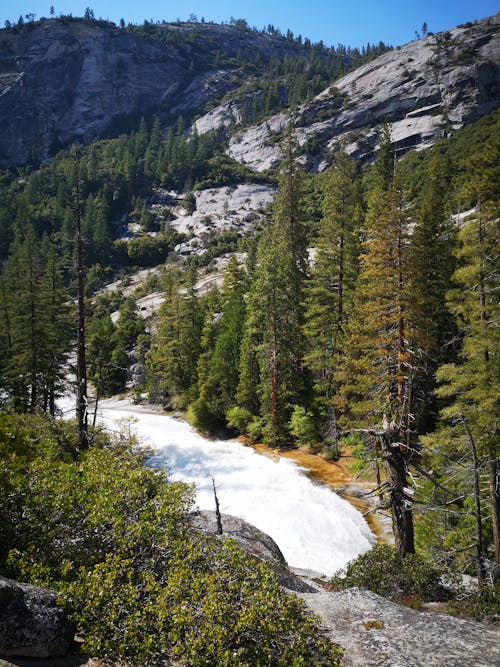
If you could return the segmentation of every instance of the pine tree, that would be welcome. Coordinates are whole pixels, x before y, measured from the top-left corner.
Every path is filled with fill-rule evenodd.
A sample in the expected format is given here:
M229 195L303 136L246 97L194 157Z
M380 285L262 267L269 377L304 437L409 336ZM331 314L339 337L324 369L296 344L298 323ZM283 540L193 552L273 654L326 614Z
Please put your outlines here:
M458 287L449 292L449 306L464 337L459 362L444 365L439 369L438 378L441 383L438 395L451 400L451 404L442 410L441 416L452 424L446 431L447 448L460 452L474 444L480 457L487 457L489 476L489 501L495 562L500 565L500 483L498 466L500 376L500 310L498 298L500 268L498 250L500 208L498 194L500 143L497 136L491 143L490 151L478 157L472 165L472 176L466 190L467 197L476 202L476 211L472 219L464 224L459 232L458 267L452 278Z
M204 301L198 297L196 288L197 272L194 263L188 267L184 282L180 283L175 275L168 275L167 280L165 300L160 309L158 329L153 339L147 361L150 391L158 400L175 400L179 407L184 407L196 395L198 359L201 351L201 337L204 319Z
M15 242L7 270L9 277L11 296L12 353L7 371L7 375L12 382L14 405L16 409L26 412L34 411L39 404L41 385L41 346L44 334L42 323L42 314L39 287L41 272L41 261L32 226L27 228L25 238L21 241Z
M39 408L55 413L55 397L64 380L64 366L70 345L68 296L62 284L62 278L57 266L53 247L49 245L45 257L42 256L42 247L36 241L32 226L26 229L24 238L17 238L12 245L10 255L3 268L0 287L2 334L0 338L2 349L2 389L10 405L18 411L31 412Z
M378 432L382 447L391 507L396 547L402 556L414 551L413 523L412 513L406 493L406 460L411 457L411 389L413 380L410 365L408 307L407 255L409 214L395 172L395 166L389 131L385 126L377 164L376 179L369 198L365 233L366 237L360 257L360 272L355 290L353 310L344 349L345 359L340 374L340 390L336 402L342 412L341 423L345 428L358 427Z
M116 380L116 371L112 359L115 341L116 329L108 312L103 312L98 308L90 320L87 333L87 340L88 374L93 383L95 391L95 408L94 415L96 414L99 401L102 396L108 396L121 388Z
M42 408L54 416L56 408L56 400L62 393L66 387L67 364L72 342L72 332L74 317L74 309L70 301L67 289L64 284L63 276L57 256L56 245L50 241L44 259L44 268L40 286L41 293L40 298L41 302L42 324L44 332L42 343L42 372L44 376Z
M326 420L326 435L336 440L337 430L332 400L337 386L336 371L348 316L351 307L358 266L361 202L355 164L342 149L328 175L324 188L323 212L311 276L305 294L306 309L304 331L307 342L306 364L313 374L315 392Z
M453 349L450 343L455 333L453 319L446 304L446 293L449 288L454 267L453 253L456 236L456 231L447 209L446 199L443 195L447 188L446 160L437 152L430 161L422 197L415 214L416 222L411 238L409 265L411 318L413 327L411 334L413 351L412 360L416 375L413 389L417 428L421 432L432 423L435 416L434 388L436 367L447 360L447 352Z
M303 401L306 384L302 365L304 349L302 329L303 321L303 295L307 261L307 253L302 194L302 179L296 156L296 144L290 124L283 143L284 157L280 174L278 191L274 205L272 227L262 235L257 258L257 267L249 296L247 325L242 347L242 363L238 396L244 408L259 401L259 411L265 422L265 436L267 441L274 445L283 444L290 439L289 424L293 405ZM259 382L255 381L258 362Z
M205 325L204 346L205 351L200 358L203 362L203 367L198 369L199 381L199 396L220 425L224 424L227 412L236 402L235 398L239 380L238 369L240 354L240 348L245 317L245 291L246 283L244 274L233 256L227 266L220 300L218 304L221 312L215 312L209 308L207 313L209 320Z
M377 180L370 194L366 220L365 239L360 256L360 272L354 295L354 308L344 349L346 360L342 372L339 404L343 413L343 424L367 427L381 422L384 414L389 422L395 423L402 436L407 432L409 408L405 393L409 379L405 365L408 361L408 295L407 288L408 214L401 191L395 179L393 157L389 136L386 132L377 165Z

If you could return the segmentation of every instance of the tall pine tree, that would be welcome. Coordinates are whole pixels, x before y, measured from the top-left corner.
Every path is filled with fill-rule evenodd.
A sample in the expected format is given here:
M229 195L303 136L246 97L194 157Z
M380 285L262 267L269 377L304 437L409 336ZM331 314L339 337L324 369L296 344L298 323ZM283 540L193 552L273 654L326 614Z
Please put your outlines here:
M410 300L412 327L411 337L412 361L415 377L413 388L416 424L418 432L422 432L432 426L436 415L434 395L436 368L447 360L453 348L450 343L455 333L454 321L446 303L446 294L449 288L455 263L453 253L456 240L456 230L448 210L446 198L443 193L447 191L447 173L445 158L436 152L430 161L425 184L415 216L416 220L412 235L409 260Z
M314 377L314 389L324 421L324 430L327 437L337 440L337 428L333 400L337 385L336 370L344 338L346 324L351 308L355 283L358 271L359 238L361 219L361 199L356 165L342 149L327 175L324 189L323 212L312 270L305 292L305 315L304 334L306 338L306 349L305 362Z
M500 141L497 136L491 141L490 150L477 158L471 166L472 176L466 188L467 199L475 203L475 212L470 221L464 223L459 232L458 267L453 277L457 287L449 292L449 306L464 337L458 362L444 365L439 369L438 378L441 383L438 394L452 402L440 414L449 422L445 433L447 447L463 453L464 447L470 452L473 445L480 456L486 458L489 480L489 499L493 548L497 569L500 564L500 485L498 461L499 451L500 419L499 399L500 393L500 308L498 299L500 270L498 247L500 210L498 192Z
M412 381L411 355L408 345L409 338L407 261L409 213L395 173L395 161L387 125L383 133L376 170L376 179L369 196L364 245L360 257L360 271L354 297L354 305L344 349L345 359L340 375L340 389L337 400L343 426L362 428L377 432L382 448L389 494L396 548L403 555L414 551L413 521L410 502L405 490L407 486L406 466L412 452L410 441L411 423Z
M264 419L264 435L267 442L279 446L290 440L289 424L293 405L303 402L306 385L303 367L304 342L302 330L303 322L303 297L307 263L307 253L303 199L302 175L298 165L296 143L290 123L283 142L284 158L281 167L278 191L274 204L272 227L263 234L259 245L256 270L249 297L247 325L243 342L240 381L238 392L240 404L249 409L253 408L258 400L260 416Z

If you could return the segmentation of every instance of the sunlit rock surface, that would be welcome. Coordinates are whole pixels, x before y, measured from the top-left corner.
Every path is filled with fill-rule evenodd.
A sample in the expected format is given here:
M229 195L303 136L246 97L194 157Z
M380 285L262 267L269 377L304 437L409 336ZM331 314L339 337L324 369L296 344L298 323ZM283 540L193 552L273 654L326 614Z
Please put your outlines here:
M346 141L348 152L360 158L372 160L384 121L388 121L398 156L410 148L422 149L497 108L500 103L500 40L499 33L500 15L418 40L386 53L346 75L292 115L299 142L305 149L304 160L310 169L322 172L331 160L331 152L341 140ZM276 132L284 124L281 114L258 125L243 130L233 136L228 147L229 155L257 171L262 171L279 163L281 157ZM311 149L311 142L318 144Z
M394 603L371 592L355 588L339 592L320 592L300 595L306 602L310 609L321 616L329 638L345 648L344 667L497 667L500 663L500 630L497 626L451 617L447 615L415 611Z

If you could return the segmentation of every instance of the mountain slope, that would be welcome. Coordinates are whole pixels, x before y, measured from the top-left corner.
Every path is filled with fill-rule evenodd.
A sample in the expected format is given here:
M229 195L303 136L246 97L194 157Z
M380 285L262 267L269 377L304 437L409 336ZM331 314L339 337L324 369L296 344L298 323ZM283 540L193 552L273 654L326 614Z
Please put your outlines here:
M301 106L293 115L299 141L304 150L304 161L310 169L321 171L331 162L331 154L340 140L346 139L350 153L360 158L370 158L377 145L382 124L386 120L390 123L392 136L398 155L411 148L422 149L497 108L500 103L500 44L499 33L500 13L493 17L419 40L384 54L346 75L308 104ZM287 114L279 114L264 122L243 130L231 138L228 151L230 155L258 172L276 166L280 159L277 138L288 120ZM222 116L222 110L213 110L210 117ZM197 126L202 130L207 119L199 119Z
M312 49L291 40L225 25L183 23L139 26L121 30L105 22L66 18L29 23L0 31L0 167L26 163L33 157L43 160L53 155L57 149L77 140L86 142L107 132L116 132L134 127L142 115L155 114L174 122L179 114L204 113L205 105L216 106L228 91L239 86L243 78L269 65L273 59L307 59ZM326 48L318 57L326 62L328 54Z

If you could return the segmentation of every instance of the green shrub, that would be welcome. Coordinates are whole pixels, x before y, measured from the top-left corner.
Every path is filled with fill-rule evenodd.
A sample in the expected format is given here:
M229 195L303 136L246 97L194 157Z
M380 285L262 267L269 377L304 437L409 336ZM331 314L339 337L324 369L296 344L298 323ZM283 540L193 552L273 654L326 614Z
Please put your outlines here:
M195 534L187 517L193 501L191 488L184 484L168 482L164 471L145 466L146 455L134 438L119 437L113 441L99 434L99 443L75 458L67 453L74 441L65 442L67 425L62 429L52 422L31 416L24 426L20 417L0 417L1 476L9 482L7 491L0 490L1 500L9 500L9 512L1 516L8 529L2 545L8 556L0 561L0 572L37 584L55 588L84 638L84 651L113 663L150 666L174 663L196 667L257 665L282 666L339 665L340 650L323 640L317 619L307 615L303 601L283 593L269 566L242 552L233 542Z
M239 406L233 406L227 410L226 417L227 424L229 428L233 428L237 430L241 433L246 433L249 423L253 420L253 415L246 409Z
M214 435L224 426L220 418L212 412L208 403L203 398L198 398L197 400L190 404L185 416L188 422L196 429L204 433Z
M469 617L481 620L497 620L500 615L500 583L496 583L493 587L485 586L480 590L468 591L459 589L456 595L447 605L448 610L451 614L462 617Z
M251 441L254 442L262 441L264 439L265 425L265 419L257 417L253 417L253 419L249 423L247 427L247 434Z
M167 255L184 237L174 232L170 232L167 234L160 234L155 237L147 235L134 238L127 242L127 251L129 263L135 266L146 267L154 266L164 261Z
M424 600L435 600L441 588L440 583L441 572L428 561L416 554L410 554L403 558L391 547L387 545L377 545L372 549L349 563L344 570L336 574L332 579L332 586L340 588L358 587L367 589L385 597L395 600L410 596L416 596Z
M313 415L300 405L294 405L290 421L290 431L296 440L298 444L307 447L313 446L317 439L317 433Z
M91 653L113 659L123 657L135 664L160 665L169 660L180 659L182 664L204 667L252 665L337 665L340 652L319 638L315 619L308 617L302 602L282 592L274 576L264 564L258 564L230 541L206 540L190 540L170 560L162 575L154 579L147 572L134 576L129 562L112 553L89 576L85 577L70 590L76 615L85 634L85 648Z
M370 455L365 444L360 441L356 434L351 434L346 438L341 438L340 442L340 446L353 446L352 454L354 461L351 467L351 471L354 473L360 472L368 465L369 461Z
M358 433L350 433L344 436L340 440L340 444L343 446L355 446L355 452L360 452L364 450L364 446L363 441L361 437ZM353 451L353 455L357 455L354 453Z
M340 443L332 437L328 437L323 441L322 448L322 453L325 458L332 461L340 459L341 450Z

